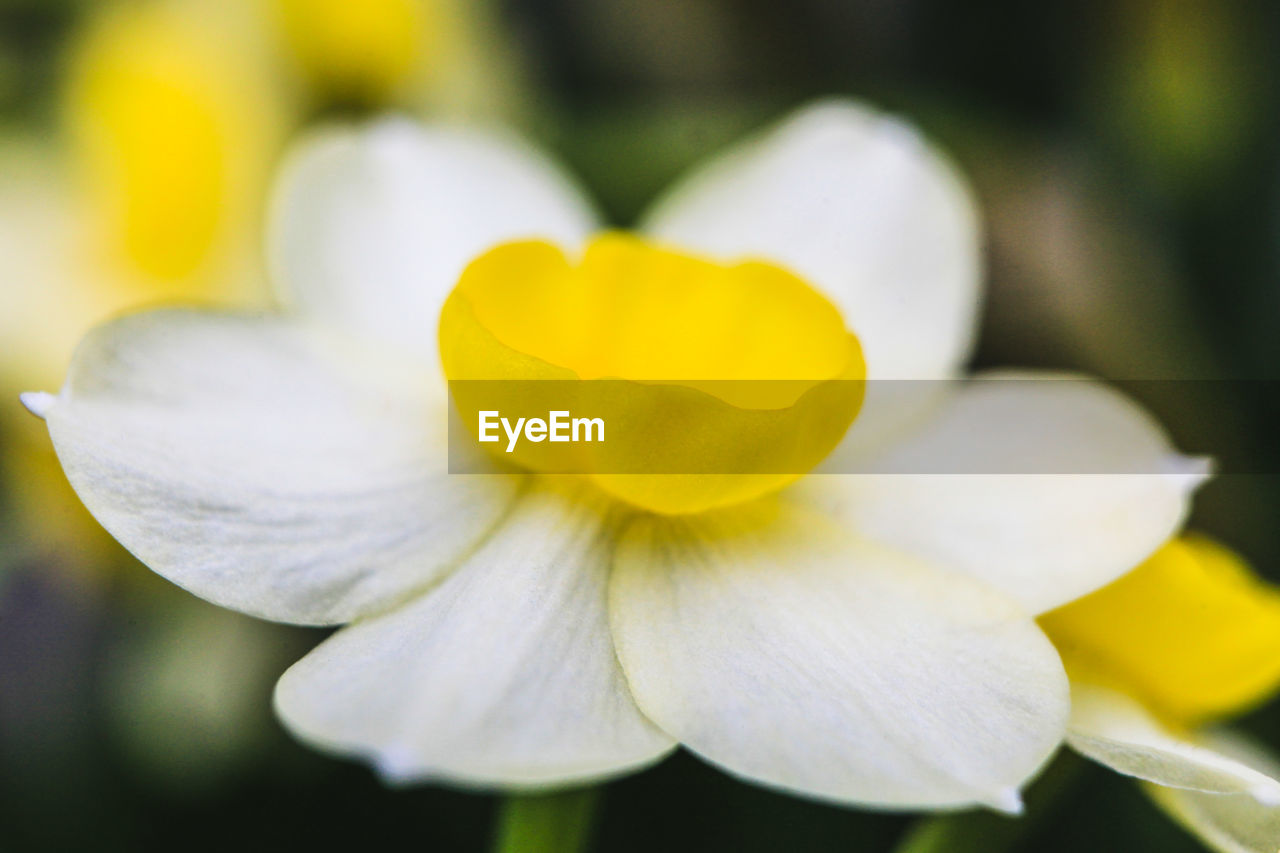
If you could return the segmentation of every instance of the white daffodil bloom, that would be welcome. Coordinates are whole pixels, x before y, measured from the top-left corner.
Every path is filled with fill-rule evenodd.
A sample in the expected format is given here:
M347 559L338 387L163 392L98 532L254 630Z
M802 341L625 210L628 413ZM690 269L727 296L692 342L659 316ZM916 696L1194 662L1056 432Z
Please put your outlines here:
M1198 535L1173 540L1135 570L1104 588L1044 616L1040 621L1061 652L1072 680L1072 712L1067 741L1077 752L1119 772L1145 781L1154 801L1214 849L1229 853L1273 853L1280 848L1280 764L1258 744L1210 725L1257 704L1280 689L1280 591L1256 577L1241 558L1219 544Z
M589 205L553 165L515 141L478 132L393 121L322 137L295 155L277 192L270 254L285 310L254 316L168 309L102 326L82 343L61 393L26 395L26 405L45 419L69 479L98 520L151 568L204 598L266 619L344 627L281 677L275 701L284 724L312 745L371 760L386 777L504 788L558 785L609 777L655 762L679 744L739 777L822 799L890 808L1018 807L1018 791L1062 742L1070 709L1067 676L1035 616L1118 578L1176 533L1199 475L1145 415L1116 393L1086 381L982 383L930 404L927 424L888 430L859 451L866 455L1105 459L1168 473L1137 475L826 475L756 482L750 494L609 477L447 473L445 378L518 368L639 379L751 375L780 379L821 366L825 376L940 379L958 373L973 337L980 292L979 224L970 194L950 166L907 125L851 103L815 104L697 171L656 206L635 237L603 236ZM494 340L505 347L502 364L484 360Z

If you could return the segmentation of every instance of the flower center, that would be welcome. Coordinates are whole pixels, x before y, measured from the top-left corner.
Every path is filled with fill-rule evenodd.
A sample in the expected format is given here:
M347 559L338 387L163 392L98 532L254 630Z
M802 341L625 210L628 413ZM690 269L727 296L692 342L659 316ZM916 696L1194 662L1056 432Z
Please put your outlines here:
M747 500L781 487L808 471L833 449L854 419L862 400L865 369L860 346L832 304L794 274L759 260L727 265L700 259L620 233L606 233L593 240L576 263L555 247L541 242L515 242L496 247L468 266L443 308L438 332L442 362L463 423L476 428L481 411L546 414L558 410L599 417L605 425L603 440L593 444L530 442L485 446L532 470L584 473L607 493L643 509L669 514L694 512Z

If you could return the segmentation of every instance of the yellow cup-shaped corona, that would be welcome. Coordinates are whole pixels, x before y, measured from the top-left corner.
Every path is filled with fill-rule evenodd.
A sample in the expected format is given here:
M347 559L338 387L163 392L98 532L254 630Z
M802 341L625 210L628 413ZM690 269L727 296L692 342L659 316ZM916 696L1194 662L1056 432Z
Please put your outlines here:
M439 333L441 357L462 422L476 430L483 411L497 412L512 422L563 411L600 420L607 433L596 442L551 441L497 442L493 449L513 463L536 471L586 474L604 491L630 504L664 514L691 513L747 500L777 489L807 472L834 448L856 416L864 393L865 367L860 346L833 305L794 274L760 260L723 265L653 245L632 236L608 232L592 241L576 264L556 247L536 241L500 245L470 264L442 310Z

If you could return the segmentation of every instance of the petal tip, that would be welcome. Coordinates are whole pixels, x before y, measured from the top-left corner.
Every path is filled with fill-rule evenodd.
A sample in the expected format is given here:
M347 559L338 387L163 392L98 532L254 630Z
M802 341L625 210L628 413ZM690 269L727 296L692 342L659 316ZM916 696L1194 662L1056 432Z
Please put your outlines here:
M1167 472L1180 480L1188 492L1193 492L1214 475L1215 462L1211 457L1203 456L1191 456L1173 455L1167 461Z
M18 396L22 404L31 414L41 419L45 419L57 400L55 396L47 392L24 392Z
M1019 790L1011 787L1000 790L983 803L987 806L1000 813L1011 816L1021 816L1024 812L1025 807Z
M392 785L402 785L413 781L421 775L413 758L409 751L403 748L392 747L379 752L373 760L373 766L378 776L386 783Z
M1261 805L1265 807L1273 807L1280 806L1280 784L1270 783L1253 786L1249 791L1250 795Z

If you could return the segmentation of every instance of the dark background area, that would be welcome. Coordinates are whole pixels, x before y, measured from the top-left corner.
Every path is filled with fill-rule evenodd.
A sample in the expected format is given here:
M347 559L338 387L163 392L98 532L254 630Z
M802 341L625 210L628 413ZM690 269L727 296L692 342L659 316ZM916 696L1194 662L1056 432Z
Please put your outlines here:
M1280 4L1186 0L961 3L938 0L507 0L502 15L529 61L547 106L527 127L583 176L611 218L625 226L670 179L701 157L814 95L854 95L900 113L924 127L972 179L987 217L991 286L976 364L1064 367L1118 379L1203 379L1203 383L1154 383L1148 404L1189 452L1228 446L1265 470L1280 470L1280 403L1238 379L1280 377L1280 57ZM207 609L114 551L115 570L90 590L58 580L57 559L22 554L0 582L0 850L114 849L485 849L496 799L431 787L389 791L363 766L316 755L289 739L269 715L273 677L324 634L211 616L270 638L252 665L195 657L176 667L233 666L239 691L233 735L176 705L142 709L119 698L121 668L137 677L134 646ZM742 784L682 753L654 769L607 786L599 815L597 849L612 851L888 850L910 819L819 805ZM1030 821L1016 851L1192 851L1202 849L1150 805L1135 784L1097 768L1080 766L1071 784ZM0 113L9 122L47 122L45 94L57 75L50 56L86 4L31 1L0 5ZM1233 544L1265 575L1280 581L1280 477L1231 474L1203 490L1192 524ZM1241 725L1280 748L1280 708L1254 713Z

